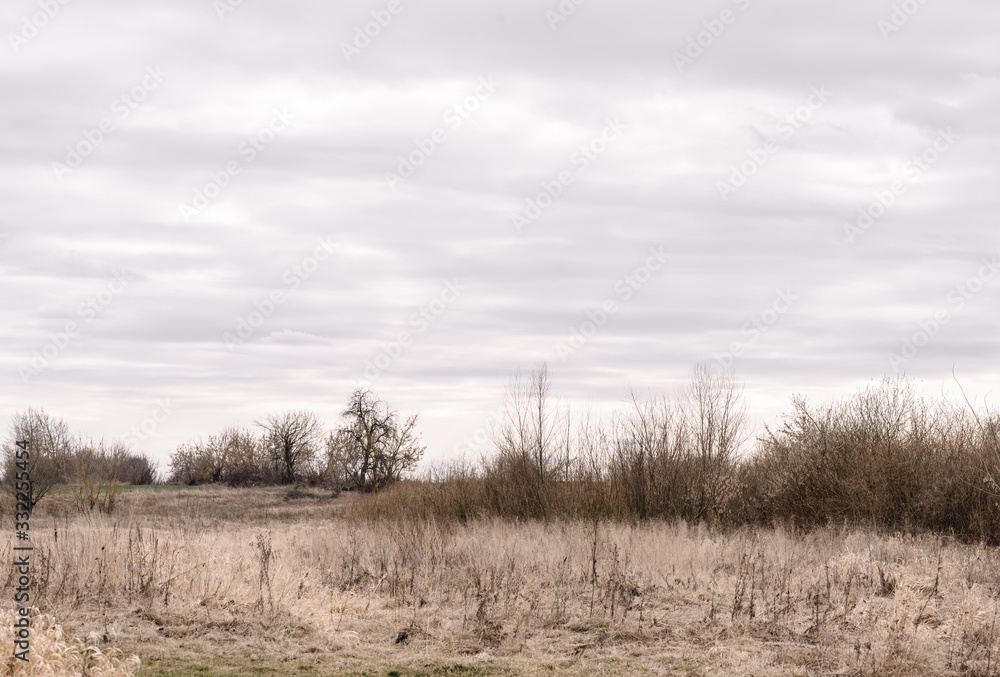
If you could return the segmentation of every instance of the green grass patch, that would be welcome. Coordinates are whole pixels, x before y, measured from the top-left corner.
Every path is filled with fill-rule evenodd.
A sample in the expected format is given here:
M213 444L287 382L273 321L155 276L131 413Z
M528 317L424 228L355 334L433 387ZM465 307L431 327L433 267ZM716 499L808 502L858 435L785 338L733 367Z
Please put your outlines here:
M136 491L159 492L196 491L208 490L214 488L209 485L190 486L184 485L119 485L116 489L122 492L132 492ZM82 488L82 485L74 485L59 485L52 488L51 493L64 495L73 494L75 490Z
M457 663L454 664L422 668L401 668L391 669L385 672L363 672L364 677L429 677L462 676L477 677L493 675L513 675L511 671L491 666L471 666Z
M356 672L342 665L338 667L336 660L324 665L311 661L299 661L292 666L281 661L274 661L275 665L268 665L269 661L259 662L255 665L234 665L222 658L227 665L214 667L201 662L176 662L167 660L144 663L138 673L140 677L234 677L244 675L259 677L269 677L281 675L306 675L329 676L352 675L366 677L501 677L514 676L517 672L494 666L472 666L459 663L422 667L402 667Z

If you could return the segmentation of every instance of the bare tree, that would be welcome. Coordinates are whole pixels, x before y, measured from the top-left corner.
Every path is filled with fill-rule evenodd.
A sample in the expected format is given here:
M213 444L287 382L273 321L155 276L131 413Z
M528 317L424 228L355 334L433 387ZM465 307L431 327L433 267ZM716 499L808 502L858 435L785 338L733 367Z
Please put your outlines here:
M426 448L419 444L419 435L416 431L417 415L413 415L401 422L398 413L390 409L387 403L379 399L368 389L358 389L353 392L342 415L345 424L337 433L334 443L345 445L342 451L346 464L347 473L356 487L365 491L377 491L399 480L405 472L414 468L422 456Z
M503 418L491 432L500 462L510 469L521 467L520 474L529 475L522 479L541 486L555 474L561 456L568 458L568 452L560 439L563 423L557 404L552 397L552 385L547 365L543 363L526 378L519 372L515 372L505 390L503 405Z
M260 484L275 484L283 478L284 456L250 430L236 426L224 428L218 435L210 435L206 441L198 440L180 445L170 457L170 482L182 484L223 483L233 486L250 486Z
M119 469L120 478L123 484L130 485L147 485L156 484L158 480L158 473L156 465L148 455L130 452L128 456L122 460Z
M323 431L323 425L315 413L303 410L272 413L254 422L264 430L264 446L280 477L280 482L284 484L294 483L302 469L310 464L318 449Z
M651 516L656 511L675 511L680 512L689 492L685 482L690 474L684 466L684 451L678 433L683 430L683 424L676 405L665 396L648 393L645 398L630 386L628 392L631 402L630 409L615 414L612 419L613 442L612 447L612 477L617 480L616 499L627 506L632 513L643 519Z
M324 482L335 496L352 484L352 451L354 444L353 436L344 430L334 430L329 432L325 441L325 453L321 475Z
M123 470L128 462L137 457L129 446L120 442L106 443L102 440L97 442L80 438L76 442L76 448L74 456L76 465L76 478L80 484L73 489L78 505L82 510L92 510L96 508L103 512L111 512L115 507L117 498L121 490Z
M416 429L418 414L412 414L404 421L400 422L397 418L393 432L384 451L376 456L375 471L376 487L381 488L399 480L404 473L415 467L423 455L426 447L420 445L419 434Z
M30 508L34 507L55 485L66 482L72 474L73 441L68 424L60 418L51 416L41 409L29 409L15 413L9 429L5 446L5 490L16 494L17 479L17 441L25 441L29 443L30 460L27 466L31 479L27 496Z
M204 442L197 440L197 441L180 444L171 455L169 461L169 469L168 482L176 484L193 485L208 482L211 474L209 467L213 461L208 455L207 448Z
M747 414L742 385L731 370L721 371L704 362L700 362L695 366L687 394L687 422L693 443L693 452L700 466L702 480L699 494L698 517L710 517L721 504L738 453L747 438Z
M243 486L274 483L278 478L273 471L274 464L268 457L268 451L260 438L250 430L236 426L226 428L217 436L210 438L210 445L219 458L222 471L222 481L232 486Z

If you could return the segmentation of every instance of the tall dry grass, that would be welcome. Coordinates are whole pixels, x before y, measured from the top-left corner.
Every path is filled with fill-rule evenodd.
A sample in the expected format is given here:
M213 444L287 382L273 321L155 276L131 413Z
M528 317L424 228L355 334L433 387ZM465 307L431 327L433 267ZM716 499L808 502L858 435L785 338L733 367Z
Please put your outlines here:
M310 515L305 503L325 512L321 498L295 499L296 512L252 523L237 517L208 525L199 518L220 497L207 492L168 508L176 517L188 510L192 519L169 522L127 504L119 515L40 517L36 538L37 604L80 638L93 635L101 646L140 646L143 650L253 653L330 654L338 665L359 667L386 660L401 663L477 659L524 668L563 660L571 673L589 660L609 661L622 666L690 664L743 674L991 674L995 673L1000 562L995 549L934 536L887 536L868 531L824 528L805 535L780 528L743 528L728 533L678 522L530 521L479 519L463 523L416 519L375 521ZM236 502L255 497L279 511L283 498L249 492L234 494ZM9 578L1 595L12 593Z
M622 674L654 665L665 674L713 669L736 674L993 675L996 671L1000 586L997 430L1000 418L957 402L923 400L906 380L887 380L839 401L816 406L799 399L778 429L765 431L748 454L741 396L736 381L701 370L681 398L638 397L608 422L583 422L576 427L548 402L548 387L539 377L514 389L509 415L495 433L496 452L477 465L455 464L373 495L333 497L317 492L209 489L126 494L112 513L80 512L69 497L50 496L33 517L35 602L75 637L95 637L100 646L249 657L331 655L344 670L469 658L530 670L546 665L570 675L595 670L589 661L616 665ZM13 578L9 573L0 594L12 595ZM13 528L7 505L0 528ZM9 541L0 557L12 557Z
M49 615L35 614L31 622L30 648L27 661L22 661L10 656L0 669L0 674L12 677L58 676L121 677L132 677L140 665L140 659L136 656L124 657L121 652L113 649L103 651L92 643L65 638L62 628ZM12 609L3 612L3 620L0 624L0 645L7 647L13 646L15 641L14 624L21 617Z

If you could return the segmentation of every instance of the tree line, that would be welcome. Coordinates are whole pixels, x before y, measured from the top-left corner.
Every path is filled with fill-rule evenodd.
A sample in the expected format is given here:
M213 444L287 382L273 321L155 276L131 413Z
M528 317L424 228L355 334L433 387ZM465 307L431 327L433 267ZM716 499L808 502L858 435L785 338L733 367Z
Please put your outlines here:
M252 428L230 427L206 438L180 445L170 457L169 482L241 486L306 484L361 491L367 495L351 509L371 518L427 518L465 521L478 518L543 519L685 520L727 528L781 521L804 527L848 523L897 530L929 530L1000 545L1000 412L973 406L966 397L932 399L919 394L912 379L888 377L838 401L816 404L796 396L777 426L750 430L743 387L733 373L703 363L696 365L686 386L675 394L630 391L627 405L602 418L572 416L553 393L552 379L545 364L528 374L515 373L507 387L499 414L489 427L488 443L479 458L457 460L428 468L420 479L404 481L424 455L415 415L404 417L366 388L352 392L336 426L328 430L315 412L300 410L275 412L256 419ZM96 443L73 437L65 423L38 410L17 413L6 445L12 461L15 440L31 438L38 499L53 483L97 484L97 503L102 483L152 481L152 462L120 444Z
M30 461L28 466L31 482L27 497L32 507L59 485L77 485L81 490L80 498L94 507L101 501L107 504L109 489L124 484L153 484L156 480L156 465L149 457L131 448L126 442L95 440L72 433L66 420L49 414L42 409L31 408L14 413L4 446L5 461L3 486L12 494L17 486L16 441L29 441Z
M405 418L368 389L357 389L350 395L337 427L327 430L318 414L307 410L291 410L271 413L254 420L254 428L228 427L214 435L181 445L170 457L168 482L188 485L218 483L233 486L251 486L304 484L329 487L335 492L346 489L370 492L382 489L398 481L419 462L425 452L416 429L418 414Z
M418 464L425 450L417 430L417 413L405 418L367 388L353 391L336 427L327 430L318 414L304 409L273 412L256 419L253 428L230 426L208 437L181 444L170 456L167 477L159 478L155 462L123 442L94 441L72 433L67 422L38 408L15 412L4 443L4 488L10 493L17 493L16 442L26 440L30 443L31 508L59 485L71 485L81 506L111 511L120 486L164 482L187 485L222 484L236 487L305 484L330 488L336 493L345 489L375 492L397 482Z

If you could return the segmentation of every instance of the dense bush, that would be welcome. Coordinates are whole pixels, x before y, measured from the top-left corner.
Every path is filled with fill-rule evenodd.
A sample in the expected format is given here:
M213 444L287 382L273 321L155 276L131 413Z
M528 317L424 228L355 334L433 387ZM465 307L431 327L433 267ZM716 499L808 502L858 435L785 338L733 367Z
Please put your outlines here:
M267 454L263 440L248 430L236 427L230 427L204 441L199 440L181 445L171 456L168 482L188 485L218 483L224 483L234 486L249 486L277 483L281 475L281 469L276 460Z
M1000 541L1000 521L993 478L999 471L996 439L991 433L999 420L994 416L978 417L967 407L947 402L933 403L916 395L912 383L895 378L862 390L846 401L811 408L803 399L794 399L794 411L786 417L781 428L760 440L758 452L747 466L744 481L754 488L756 517L762 520L787 519L808 526L837 522L860 523L896 529L931 529L994 542Z
M1000 545L1000 447L997 443L1000 415L975 412L965 401L932 401L918 396L913 383L899 377L871 385L843 401L814 406L797 397L778 430L768 430L748 449L741 389L732 376L699 365L688 388L678 398L633 396L631 406L603 423L585 422L570 436L570 422L549 397L548 373L541 369L526 381L516 376L508 390L500 421L492 428L493 448L477 463L452 464L429 473L423 481L403 483L354 505L354 515L372 518L412 515L462 521L485 517L517 519L577 518L626 520L681 519L725 528L780 522L807 528L845 523L898 531L935 531Z

